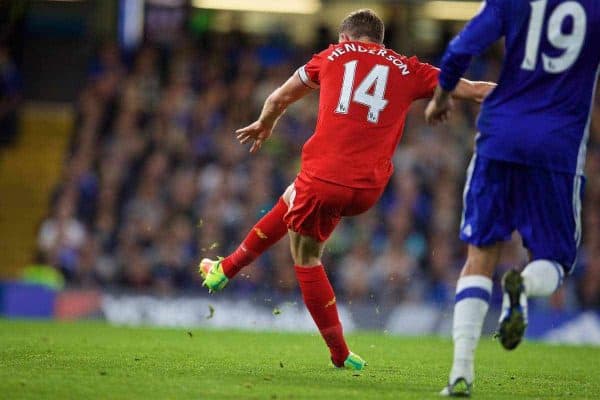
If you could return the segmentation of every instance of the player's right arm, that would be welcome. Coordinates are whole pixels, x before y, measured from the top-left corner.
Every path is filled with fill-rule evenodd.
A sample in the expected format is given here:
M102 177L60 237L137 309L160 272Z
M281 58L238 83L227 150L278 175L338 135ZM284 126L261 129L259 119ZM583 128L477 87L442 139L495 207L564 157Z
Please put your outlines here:
M236 131L238 140L243 144L254 140L249 152L253 153L259 150L265 140L270 136L272 131L278 120L285 111L288 106L310 93L313 89L305 85L296 71L286 82L271 93L266 100L258 120L247 126Z
M244 128L239 129L235 132L239 141L243 144L253 140L252 147L250 147L250 153L254 153L259 150L264 141L268 139L279 119L290 105L310 93L313 89L305 85L296 72L285 83L273 91L266 100L261 113L257 120Z
M260 149L263 143L270 135L275 125L288 106L320 87L320 73L323 56L329 49L314 55L308 63L298 69L282 86L278 88L269 96L265 102L260 116L258 120L246 127L236 131L238 140L243 144L252 140L254 141L249 152L253 153Z
M483 3L480 11L450 43L442 59L438 86L432 99L427 107L425 115L427 122L432 124L445 121L451 109L451 92L455 90L459 84L470 63L472 56L479 54L503 35L503 20L501 10L497 0L488 0Z
M480 11L449 44L442 59L440 67L440 75L439 79L441 88L449 92L453 91L461 78L467 69L473 56L481 54L484 50L497 40L503 35L503 21L500 8L496 0L489 0L484 2Z

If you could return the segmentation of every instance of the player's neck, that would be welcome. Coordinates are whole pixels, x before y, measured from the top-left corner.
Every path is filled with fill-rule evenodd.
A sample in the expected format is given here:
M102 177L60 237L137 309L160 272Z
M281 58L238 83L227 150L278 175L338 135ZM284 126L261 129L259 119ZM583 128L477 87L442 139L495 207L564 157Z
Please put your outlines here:
M364 43L364 44L381 46L384 44L371 40L369 37L365 36L363 36L359 38L348 38L348 40L344 41L339 42L342 43L343 43L347 41Z

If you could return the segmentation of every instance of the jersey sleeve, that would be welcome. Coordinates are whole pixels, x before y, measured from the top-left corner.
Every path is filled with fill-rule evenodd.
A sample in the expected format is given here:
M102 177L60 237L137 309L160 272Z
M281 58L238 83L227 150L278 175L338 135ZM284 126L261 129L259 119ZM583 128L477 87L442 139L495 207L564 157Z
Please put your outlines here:
M441 71L439 79L440 86L445 90L452 91L466 71L470 63L472 56L480 54L489 46L503 35L504 26L502 9L498 0L488 0L483 3L480 11L449 44L443 57L441 63Z
M298 68L297 72L302 82L307 86L314 89L318 89L320 86L320 75L323 58L322 52L314 55L306 64Z
M410 57L409 62L414 66L412 70L415 75L416 79L414 86L414 91L413 98L414 100L433 97L434 92L437 85L440 71L439 69L427 63L420 62L417 57Z

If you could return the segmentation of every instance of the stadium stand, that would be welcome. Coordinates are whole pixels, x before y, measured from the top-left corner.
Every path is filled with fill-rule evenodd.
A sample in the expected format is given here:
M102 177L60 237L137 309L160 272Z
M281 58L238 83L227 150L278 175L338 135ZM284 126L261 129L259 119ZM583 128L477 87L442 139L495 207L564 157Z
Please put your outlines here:
M229 34L214 34L199 47L185 41L171 52L143 46L126 64L115 45L107 44L99 50L77 104L77 122L63 170L61 182L52 195L49 215L42 222L38 236L39 257L62 271L71 286L132 288L157 293L201 290L195 268L200 257L228 254L259 215L269 209L298 170L300 149L314 126L318 97L314 95L286 113L269 144L253 157L235 141L234 130L254 120L266 95L317 49L291 47L286 40L258 39L236 32ZM339 228L326 249L326 263L341 297L350 300L375 300L392 305L404 301L424 301L442 304L452 303L455 280L464 259L464 245L457 240L465 168L472 149L477 107L461 103L449 126L430 128L423 121L424 102L412 108L404 136L395 158L396 173L376 209ZM550 307L564 309L600 307L600 114L596 106L588 152L588 177L584 210L584 241L574 279L552 297ZM295 292L296 286L286 238L248 269L227 290L240 294L266 291L274 297ZM470 73L474 79L493 79L499 67L497 58L489 57L479 60ZM523 264L526 256L517 237L513 238L502 261L504 268Z

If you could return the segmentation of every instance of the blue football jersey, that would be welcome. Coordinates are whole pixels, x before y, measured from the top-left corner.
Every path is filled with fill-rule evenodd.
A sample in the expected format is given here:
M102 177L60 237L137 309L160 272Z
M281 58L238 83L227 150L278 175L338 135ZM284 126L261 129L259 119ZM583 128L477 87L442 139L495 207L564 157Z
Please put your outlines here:
M450 43L441 63L440 85L446 90L452 90L467 68L472 56L480 53L499 38L504 37L506 53L497 88L484 100L478 122L477 152L489 158L536 166L555 171L582 174L584 165L594 93L600 67L600 0L489 0L484 2L480 11Z

